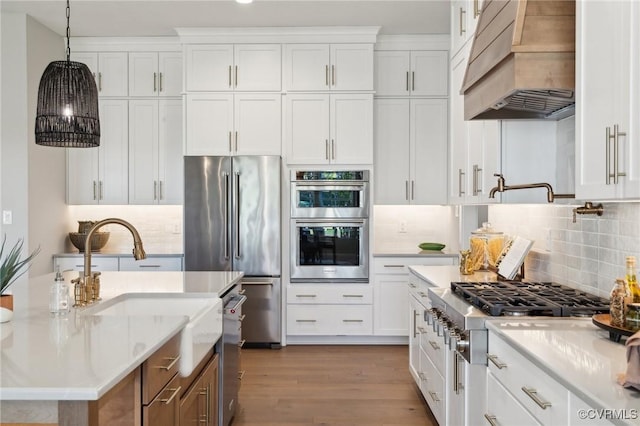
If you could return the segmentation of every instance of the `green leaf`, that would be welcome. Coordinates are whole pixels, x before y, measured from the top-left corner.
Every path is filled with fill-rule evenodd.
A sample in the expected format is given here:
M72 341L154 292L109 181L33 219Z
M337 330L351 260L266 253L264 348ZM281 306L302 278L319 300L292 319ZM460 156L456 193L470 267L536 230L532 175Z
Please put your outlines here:
M0 266L0 294L4 293L6 289L28 270L32 261L40 251L40 246L24 259L20 259L24 241L20 238L7 254L5 257L4 254L6 243L6 234L0 247L0 259L2 259Z

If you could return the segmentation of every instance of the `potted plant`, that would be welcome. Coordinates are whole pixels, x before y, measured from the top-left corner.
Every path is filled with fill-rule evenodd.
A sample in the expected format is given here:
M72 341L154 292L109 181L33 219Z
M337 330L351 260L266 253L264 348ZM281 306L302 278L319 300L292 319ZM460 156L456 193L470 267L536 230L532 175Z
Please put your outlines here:
M23 259L21 259L23 244L23 240L19 239L13 247L5 254L6 234L0 247L0 322L8 321L12 318L13 306L13 295L4 294L8 288L21 276L27 271L32 261L39 252L40 248L35 249L30 255Z

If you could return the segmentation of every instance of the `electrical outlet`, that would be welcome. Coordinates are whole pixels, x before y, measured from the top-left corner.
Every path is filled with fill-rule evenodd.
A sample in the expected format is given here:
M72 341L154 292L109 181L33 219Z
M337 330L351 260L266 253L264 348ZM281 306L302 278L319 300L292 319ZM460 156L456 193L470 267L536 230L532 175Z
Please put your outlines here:
M8 210L3 210L2 213L2 223L5 225L11 225L12 223L12 211Z
M406 233L407 231L407 225L406 221L402 221L399 223L398 232L401 233Z

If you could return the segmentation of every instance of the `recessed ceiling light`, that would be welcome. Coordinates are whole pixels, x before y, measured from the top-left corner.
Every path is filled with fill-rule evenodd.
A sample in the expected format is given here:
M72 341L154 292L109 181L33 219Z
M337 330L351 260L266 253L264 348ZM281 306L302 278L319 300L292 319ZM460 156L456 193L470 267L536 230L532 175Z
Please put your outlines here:
M253 2L253 0L234 0L238 3L243 4L248 4Z

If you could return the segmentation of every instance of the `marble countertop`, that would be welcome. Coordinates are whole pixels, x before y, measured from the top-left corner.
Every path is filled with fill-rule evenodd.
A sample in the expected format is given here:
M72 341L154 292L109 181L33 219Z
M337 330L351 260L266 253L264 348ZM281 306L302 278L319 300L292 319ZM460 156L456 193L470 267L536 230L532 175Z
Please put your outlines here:
M373 257L453 257L458 258L460 254L451 252L444 250L440 251L426 250L421 250L418 249L414 250L395 250L373 251Z
M133 370L187 324L188 317L179 315L122 317L82 315L81 309L72 308L70 313L63 317L52 317L48 311L48 292L54 277L53 273L29 279L26 283L16 283L12 288L14 296L14 318L9 322L0 324L0 400L96 400ZM220 295L242 279L243 272L101 272L101 294L103 301L124 293L152 292L156 293L175 292L202 293ZM64 274L66 283L77 276L78 272L68 272Z
M125 253L120 251L114 252L102 250L99 252L92 252L90 257L113 257L128 256L132 256L131 252L127 252ZM160 257L182 257L185 255L182 253L145 253L148 258L153 257L157 258ZM83 258L85 253L76 252L62 253L57 253L52 256L54 257L63 258L67 258L71 257L76 258L78 257Z
M640 413L640 392L622 387L616 381L618 374L626 372L626 349L624 345L610 341L607 332L595 326L590 319L548 318L510 319L502 318L489 318L486 322L488 329L495 332L528 359L549 374L573 393L596 409L625 410L630 414L632 409Z

